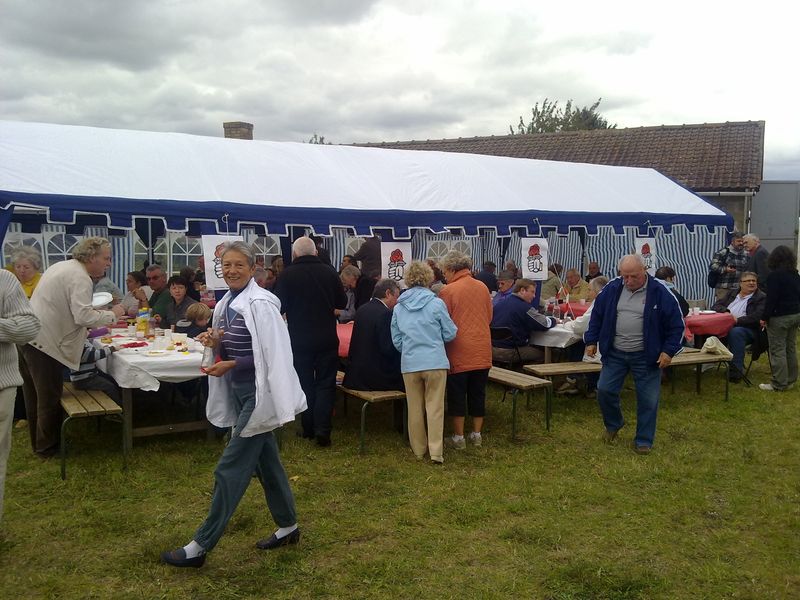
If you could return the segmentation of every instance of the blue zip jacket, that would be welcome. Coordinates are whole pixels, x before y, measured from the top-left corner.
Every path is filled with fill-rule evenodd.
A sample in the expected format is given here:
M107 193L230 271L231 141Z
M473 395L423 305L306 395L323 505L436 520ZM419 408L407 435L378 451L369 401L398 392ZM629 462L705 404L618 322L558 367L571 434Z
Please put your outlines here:
M422 287L414 287L401 294L393 311L391 323L392 342L401 354L401 372L406 373L450 368L444 344L456 338L457 328L450 317L444 302L435 295L430 289Z
M685 327L679 303L670 290L661 282L648 274L643 323L644 349L646 360L649 365L656 365L661 351L672 357L680 351ZM601 354L605 355L613 345L616 329L617 303L621 295L624 284L622 277L617 277L606 285L595 300L588 329L584 335L584 341L587 346L598 344Z

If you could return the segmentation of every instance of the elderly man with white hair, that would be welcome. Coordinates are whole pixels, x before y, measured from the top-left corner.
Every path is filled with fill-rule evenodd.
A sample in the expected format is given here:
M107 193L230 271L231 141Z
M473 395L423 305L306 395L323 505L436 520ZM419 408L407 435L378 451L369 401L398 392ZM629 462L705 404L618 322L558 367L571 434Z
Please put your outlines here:
M281 312L286 315L293 353L294 365L307 400L308 409L302 414L302 437L315 440L319 446L331 446L331 419L335 397L338 350L337 320L335 311L347 308L347 298L337 272L318 258L316 245L309 237L303 237L294 242L292 248L292 263L284 269L276 283L275 292L281 302Z
M757 277L758 287L761 291L766 292L766 280L770 270L767 265L767 260L769 256L769 252L765 247L760 244L760 239L756 234L749 233L743 236L744 245L746 252L749 256L746 266L744 270L756 273Z
M644 261L640 255L626 255L619 261L620 276L609 282L595 299L589 326L584 336L587 356L595 356L599 345L603 366L597 386L597 396L605 426L605 439L612 443L625 423L620 407L620 391L628 372L632 374L636 388L637 402L637 425L634 447L638 454L649 454L653 444L660 393L661 369L668 367L673 356L680 350L684 327L680 306L674 295L664 284L647 273Z

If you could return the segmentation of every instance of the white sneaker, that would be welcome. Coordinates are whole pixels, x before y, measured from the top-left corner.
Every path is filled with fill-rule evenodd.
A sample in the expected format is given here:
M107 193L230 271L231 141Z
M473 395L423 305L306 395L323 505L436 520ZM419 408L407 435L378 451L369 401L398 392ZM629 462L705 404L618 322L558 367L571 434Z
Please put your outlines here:
M763 383L759 384L759 389L765 391L778 391L769 383Z
M469 440L471 444L477 447L482 447L482 437L480 432L472 432L469 436Z
M452 449L459 450L464 450L466 447L466 441L464 437L457 439L451 436L444 439L445 447Z
M556 393L562 393L567 392L576 388L577 380L573 378L567 377L564 383L556 389Z

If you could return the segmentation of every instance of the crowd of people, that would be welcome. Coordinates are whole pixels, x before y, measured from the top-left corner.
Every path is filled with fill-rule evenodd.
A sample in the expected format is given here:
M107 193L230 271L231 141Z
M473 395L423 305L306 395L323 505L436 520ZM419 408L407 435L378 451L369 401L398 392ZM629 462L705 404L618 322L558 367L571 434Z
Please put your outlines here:
M33 452L45 459L58 452L64 367L71 369L76 386L100 385L105 378L94 366L101 355L88 341L89 330L134 315L147 306L164 327L182 327L216 354L216 361L208 369L208 421L233 431L214 473L215 485L208 516L186 546L162 553L163 562L180 567L200 567L219 539L255 472L263 487L277 530L256 545L267 550L300 541L293 496L280 459L273 430L300 417L297 436L324 448L332 445L334 400L340 363L337 323L354 323L343 385L354 390L404 390L407 398L409 444L416 459L443 464L446 451L482 445L488 375L493 362L541 362L543 350L531 344L531 335L560 326L582 340L567 348L567 360L601 360L602 371L586 377L586 395L597 398L608 442L613 442L624 424L619 402L626 375L632 374L637 397L635 452L649 454L654 442L662 372L682 348L689 305L677 289L675 268L663 265L651 276L641 255L629 254L618 262L614 279L604 275L597 262L588 262L586 275L553 262L541 283L523 277L511 260L498 273L496 264L487 260L476 270L470 257L454 250L437 262L411 261L401 281L381 277L380 237L375 236L334 268L319 239L304 237L293 242L289 265L276 258L268 268L257 262L251 247L241 241L224 244L220 266L228 289L212 311L199 301L203 274L188 268L171 277L157 263L127 274L125 295L107 279L112 249L106 238L85 238L74 248L72 258L42 270L41 258L33 248L18 248L0 279L0 510L12 419L22 416L14 400L20 385ZM734 233L730 244L714 254L709 267L709 283L715 285L715 312L729 312L736 320L725 341L733 352L731 381L743 379L746 347L759 354L768 348L773 378L759 387L767 392L790 389L797 380L796 334L800 321L800 277L794 252L784 245L767 252L756 235ZM584 316L564 322L544 311L550 299L566 298L588 304ZM96 291L110 291L114 300L108 307L92 307ZM569 378L557 389L562 394L578 393L578 380Z

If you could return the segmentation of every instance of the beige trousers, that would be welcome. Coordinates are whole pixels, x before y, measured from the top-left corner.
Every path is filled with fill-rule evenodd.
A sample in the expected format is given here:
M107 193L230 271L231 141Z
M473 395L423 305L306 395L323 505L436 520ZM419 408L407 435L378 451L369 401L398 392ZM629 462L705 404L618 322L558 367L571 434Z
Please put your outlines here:
M431 459L440 463L443 459L444 398L446 386L447 370L443 369L438 369L417 372L403 373L408 407L408 429L409 439L412 450L417 457L422 458L427 448ZM427 435L426 432L426 417L427 419Z

